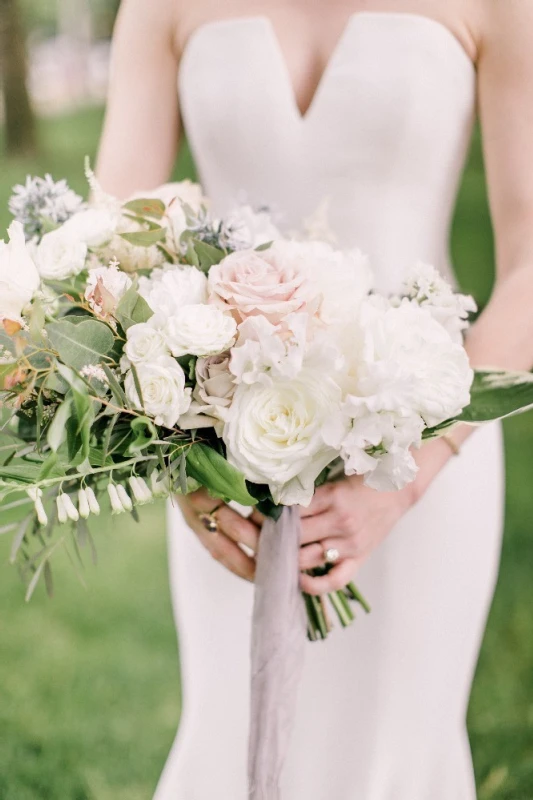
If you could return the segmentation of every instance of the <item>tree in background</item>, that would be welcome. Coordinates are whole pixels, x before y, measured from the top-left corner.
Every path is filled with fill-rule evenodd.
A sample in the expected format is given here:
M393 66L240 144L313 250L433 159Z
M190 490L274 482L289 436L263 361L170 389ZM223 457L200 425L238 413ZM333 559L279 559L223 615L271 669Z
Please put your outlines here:
M5 122L5 146L7 156L32 154L37 150L37 144L35 117L30 100L27 85L27 68L25 35L19 6L17 0L0 0L0 76L3 99Z

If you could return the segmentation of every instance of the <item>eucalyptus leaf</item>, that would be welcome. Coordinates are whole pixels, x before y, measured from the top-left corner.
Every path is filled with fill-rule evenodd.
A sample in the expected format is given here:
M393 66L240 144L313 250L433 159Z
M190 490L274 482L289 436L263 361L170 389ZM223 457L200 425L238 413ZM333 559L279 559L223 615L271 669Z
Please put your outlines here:
M142 217L146 216L158 218L163 217L166 211L166 206L162 201L156 198L140 198L128 202L124 204L123 208L137 215Z
M244 476L222 456L210 447L200 443L194 443L187 452L187 474L206 487L212 496L220 498L227 502L231 500L245 506L251 506L257 503L256 499L248 492Z
M194 249L198 257L201 270L207 273L212 266L219 263L227 255L224 251L198 239L193 239Z
M107 355L114 345L114 337L110 328L102 322L91 319L75 324L64 319L57 322L49 323L46 327L52 346L57 352L62 362L73 369L80 370L85 366L99 364L103 356Z
M119 234L122 238L134 246L143 247L150 247L160 242L165 240L167 229L162 227L158 227L151 230L123 233Z
M153 312L146 300L139 294L136 284L133 284L127 291L121 299L115 312L115 316L125 332L133 325L146 322L153 316Z

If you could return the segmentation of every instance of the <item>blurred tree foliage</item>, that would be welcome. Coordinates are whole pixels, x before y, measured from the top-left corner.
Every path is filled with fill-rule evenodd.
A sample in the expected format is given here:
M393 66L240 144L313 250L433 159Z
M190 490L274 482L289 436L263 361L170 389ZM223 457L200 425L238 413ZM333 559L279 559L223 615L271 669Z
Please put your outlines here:
M25 33L21 11L18 0L0 0L0 74L5 120L5 133L6 152L7 156L22 155L30 155L37 150L36 124L27 89L27 71Z
M59 31L60 9L68 6L71 0L20 0L26 26L29 33L42 37L55 36ZM93 36L97 39L107 38L111 36L113 26L120 0L89 0L88 4L91 12Z

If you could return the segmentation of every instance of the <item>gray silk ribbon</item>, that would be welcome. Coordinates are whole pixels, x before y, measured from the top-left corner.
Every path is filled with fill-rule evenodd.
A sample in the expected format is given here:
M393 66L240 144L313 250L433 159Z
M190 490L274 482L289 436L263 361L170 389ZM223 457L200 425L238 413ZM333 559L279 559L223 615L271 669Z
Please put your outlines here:
M280 800L280 779L293 725L298 687L302 673L306 643L307 620L299 583L300 514L298 508L285 508L278 522L266 519L261 532L257 561L252 629L251 670L252 668L248 774L249 780L249 797L253 800Z

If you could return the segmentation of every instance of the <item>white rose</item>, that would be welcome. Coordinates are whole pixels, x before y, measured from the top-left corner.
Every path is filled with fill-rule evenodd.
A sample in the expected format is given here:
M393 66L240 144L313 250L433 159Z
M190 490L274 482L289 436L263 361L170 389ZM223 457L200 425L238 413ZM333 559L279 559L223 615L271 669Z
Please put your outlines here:
M362 362L359 367L357 395L364 397L370 411L394 411L404 416L419 414L428 426L433 426L457 415L469 404L473 373L463 346L453 341L449 334L432 316L429 311L407 300L398 307L388 307L370 302L364 303L361 314L362 350Z
M149 323L141 323L130 326L127 331L127 341L123 351L130 363L138 364L142 362L147 362L156 359L162 355L169 355L163 334Z
M293 241L281 240L274 243L272 251L292 264L312 282L316 293L320 294L322 298L319 311L319 317L326 324L340 324L352 321L356 315L359 304L368 295L373 285L373 276L368 257L358 250L341 251L324 242L314 241Z
M73 216L64 224L63 229L70 233L76 238L83 242L90 248L100 248L109 242L113 236L117 225L117 216L104 209L92 208L78 213Z
M116 309L120 301L132 284L131 278L126 274L113 265L108 267L100 267L89 270L85 294L86 299L93 310L100 314L112 314Z
M26 245L23 226L18 222L13 222L8 230L9 244L0 239L0 321L7 320L18 323L22 322L22 312L25 306L29 303L40 284L40 278L35 264Z
M63 226L43 236L36 250L36 264L41 278L53 280L63 280L78 274L85 268L88 248L86 243L75 234Z
M169 356L162 356L150 363L140 363L136 367L144 405L140 402L132 372L127 373L125 381L125 390L127 398L134 408L141 410L150 416L154 417L156 424L171 428L175 426L180 416L188 411L191 400L191 389L185 387L185 373L176 360Z
M167 344L174 356L178 357L188 354L200 356L215 355L231 348L235 341L237 326L233 318L219 309L213 306L197 304L185 306L179 309L167 322L163 330Z
M270 386L241 384L236 391L228 415L223 437L227 447L227 459L243 473L248 480L261 484L268 484L275 502L287 505L299 504L308 505L313 497L315 480L323 469L338 455L338 451L325 444L322 434L322 428L327 418L340 403L340 389L332 380L318 373L304 371L296 379L275 381Z
M175 314L183 306L207 303L207 279L204 273L194 267L173 267L173 268L153 270L149 278L142 276L139 280L139 291L161 323Z

